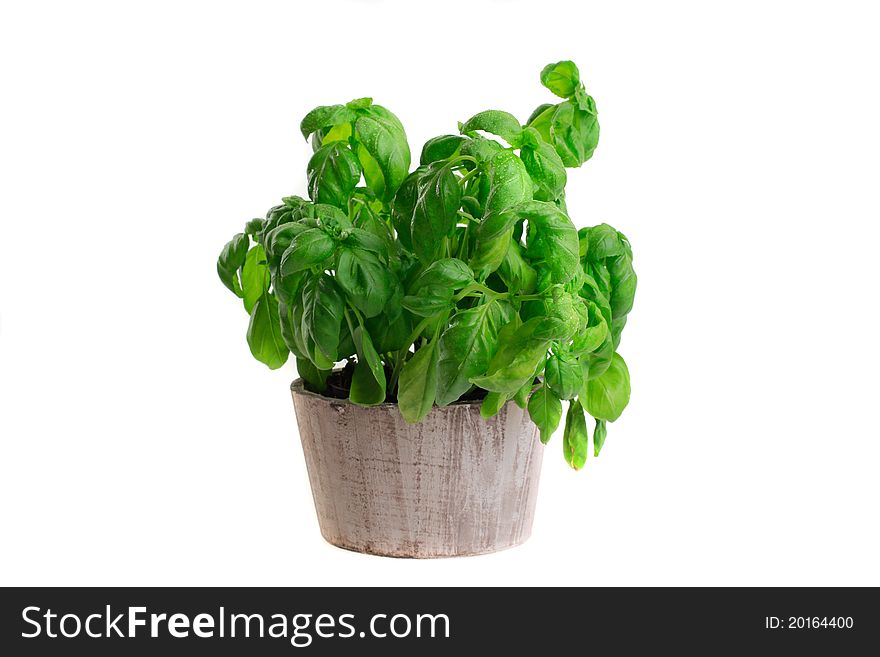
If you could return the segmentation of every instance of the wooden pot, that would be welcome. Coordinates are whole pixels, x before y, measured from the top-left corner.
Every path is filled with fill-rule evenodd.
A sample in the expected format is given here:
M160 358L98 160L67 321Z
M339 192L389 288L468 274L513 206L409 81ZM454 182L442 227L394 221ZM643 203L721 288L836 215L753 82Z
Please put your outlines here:
M485 554L515 546L530 537L543 453L537 428L526 412L511 402L489 421L479 417L480 402L464 402L434 408L420 424L406 424L395 403L367 408L306 391L299 379L290 386L321 533L328 542L342 548L376 555L412 558L429 558Z

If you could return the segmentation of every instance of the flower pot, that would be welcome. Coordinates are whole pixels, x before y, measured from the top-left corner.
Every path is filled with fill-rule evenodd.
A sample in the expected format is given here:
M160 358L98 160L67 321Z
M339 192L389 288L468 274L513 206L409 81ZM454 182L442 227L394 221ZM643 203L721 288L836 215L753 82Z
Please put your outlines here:
M537 429L526 412L510 402L494 417L486 421L479 415L480 401L464 402L434 408L420 424L406 424L394 403L367 408L306 391L299 379L290 386L321 533L328 542L341 548L377 555L414 558L428 558L485 554L524 543L531 531L543 453Z

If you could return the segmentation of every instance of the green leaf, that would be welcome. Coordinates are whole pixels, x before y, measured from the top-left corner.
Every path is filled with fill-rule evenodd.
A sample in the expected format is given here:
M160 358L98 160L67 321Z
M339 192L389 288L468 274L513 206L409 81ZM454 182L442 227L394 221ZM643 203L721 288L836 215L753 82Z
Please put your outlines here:
M413 251L412 238L412 222L416 204L419 197L419 186L421 178L426 172L428 168L420 167L411 173L400 186L393 200L391 210L392 223L397 233L398 238L402 245L409 251Z
M507 112L496 110L486 110L472 117L461 126L460 132L464 134L479 130L499 136L516 149L520 146L522 131L522 127L516 117Z
M250 313L257 302L269 288L270 278L269 270L266 264L266 256L262 245L256 245L248 251L241 273L242 296L246 311Z
M629 401L630 397L630 381L628 369L624 360L619 354L615 353L608 368L602 375L587 381L583 399L586 409L594 418L611 422L619 418Z
M318 370L310 360L297 357L296 362L297 370L299 375L307 385L308 389L317 392L323 392L326 388L326 381L332 370Z
M248 252L249 242L247 235L238 232L223 248L217 262L217 273L224 285L239 297L243 296L239 274L239 270L244 264Z
M452 235L458 219L458 213L461 203L461 188L456 177L448 166L435 166L430 168L420 177L418 185L418 194L412 216L412 245L417 256L424 262L433 262L442 251L447 239Z
M432 340L421 347L415 353L402 367L399 379L398 392L398 404L402 415L407 422L414 423L421 421L430 411L434 403L437 386L437 371L438 359L437 340Z
M264 234L263 241L270 270L277 270L280 264L281 259L284 253L290 245L295 236L311 228L306 224L299 222L292 222L279 225L268 232Z
M358 140L376 162L381 172L384 183L383 199L390 200L408 174L410 163L410 152L404 129L398 118L382 106L374 105L363 111L368 113L360 115L355 122L355 133Z
M485 375L472 378L471 382L487 391L507 393L512 396L527 382L535 376L536 369L545 355L549 344L549 340L535 339L533 335L542 318L536 317L524 323L511 333L499 334L498 349L492 358Z
M343 209L347 208L350 196L360 180L361 176L361 167L358 159L344 142L333 142L323 146L314 153L307 166L308 184L309 195L314 202L329 204Z
M379 164L366 148L362 144L358 144L356 150L356 154L361 165L365 181L368 189L378 198L384 200L386 197L386 186L383 172Z
M599 125L594 101L591 97L584 95L581 101L567 100L555 106L536 117L529 125L537 130L545 141L552 144L566 167L578 167L591 158L599 139Z
M562 404L558 397L544 384L530 396L528 407L529 414L533 422L538 426L542 443L547 444L560 423L562 412Z
M344 302L331 275L323 273L307 277L303 286L300 324L302 333L305 337L307 348L307 355L319 369L331 369L338 358L338 349L341 323L343 319Z
M496 415L503 407L509 399L509 395L496 392L489 392L484 399L481 405L480 414L483 419L488 419Z
M544 141L534 128L528 127L524 134L524 143L520 153L520 157L534 185L534 199L542 201L555 201L563 195L567 179L567 175L564 164L553 146Z
M318 228L312 228L294 236L289 247L283 253L280 263L280 274L286 276L322 264L330 258L336 249L336 241L324 231Z
M542 84L557 96L567 99L573 97L580 84L580 76L576 65L571 61L561 61L556 63L547 65L542 71L540 76Z
M530 294L536 290L537 280L537 273L523 257L523 246L518 242L512 241L496 271L511 293Z
M358 360L355 366L350 391L350 399L353 403L364 406L372 406L384 403L386 396L386 379L381 360L375 349L370 335L360 326L356 326L352 334L358 356Z
M513 397L514 402L522 409L526 410L528 403L529 397L534 386L533 380L525 383Z
M594 450L594 456L598 457L603 446L607 435L607 426L605 420L596 420L596 423L593 436Z
M589 436L587 430L583 408L576 398L569 403L563 435L563 450L566 461L573 469L578 470L582 468L586 462L588 451Z
M528 222L526 257L539 274L539 281L544 280L552 284L564 284L574 277L579 265L579 245L577 232L569 217L552 203L533 201L516 207L519 216Z
M532 181L522 161L516 154L510 151L505 150L493 156L488 165L488 180L489 190L485 205L485 213L498 213L532 199Z
M429 265L417 278L410 289L410 293L416 293L425 286L437 286L447 288L451 290L458 290L473 282L473 273L466 263L456 258L446 258L436 261Z
M504 260L511 247L514 227L520 217L515 208L508 210L509 211L487 214L479 225L476 232L476 242L469 264L480 280L497 269Z
M358 228L348 229L348 235L343 241L343 245L370 252L375 254L384 260L388 259L388 246L385 240L371 232Z
M444 406L458 399L471 388L471 379L486 373L491 359L497 349L498 333L501 327L510 321L514 312L512 307L507 301L490 301L481 305L457 312L440 338L439 349L438 381L436 399L437 405Z
M457 153L461 145L468 140L460 135L443 135L428 140L424 145L421 153L420 162L421 165L427 165L442 160L447 160Z
M345 293L349 303L362 312L365 317L373 317L381 312L393 293L394 285L391 273L375 254L359 248L345 246L341 248L336 271L336 280Z
M584 384L583 375L581 368L576 359L563 352L555 352L549 357L545 366L545 384L559 399L570 400L577 396Z
M277 301L273 295L267 293L255 303L253 307L247 332L247 339L252 355L271 369L278 369L288 360L289 352L281 334L281 328Z
M341 124L353 122L357 117L355 111L343 105L334 105L330 106L319 106L308 113L303 119L300 126L301 133L306 140L310 135L320 129L331 127Z

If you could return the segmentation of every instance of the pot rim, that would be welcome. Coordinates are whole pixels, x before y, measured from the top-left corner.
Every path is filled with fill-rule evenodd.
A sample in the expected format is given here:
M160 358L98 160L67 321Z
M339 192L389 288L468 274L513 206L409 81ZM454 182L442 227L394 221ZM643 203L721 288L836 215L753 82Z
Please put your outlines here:
M371 406L362 406L355 404L348 398L329 397L306 389L302 378L296 378L290 385L290 389L292 393L314 397L318 398L324 401L348 405L367 410L373 408L391 408L398 409L399 405L395 402L384 402ZM475 406L479 408L483 402L482 398L477 400L458 400L445 406L433 406L431 410L442 409L454 406Z

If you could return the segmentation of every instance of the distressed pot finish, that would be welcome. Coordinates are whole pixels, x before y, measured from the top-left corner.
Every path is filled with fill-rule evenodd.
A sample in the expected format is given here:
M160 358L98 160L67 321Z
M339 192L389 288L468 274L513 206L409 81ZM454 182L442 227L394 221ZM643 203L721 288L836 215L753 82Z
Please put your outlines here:
M300 379L290 386L321 532L328 542L346 549L390 557L428 558L485 554L520 544L530 537L543 453L537 428L524 411L511 402L489 421L479 417L480 402L458 403L435 409L419 424L406 424L394 403L364 409L345 400L329 398L304 390Z

